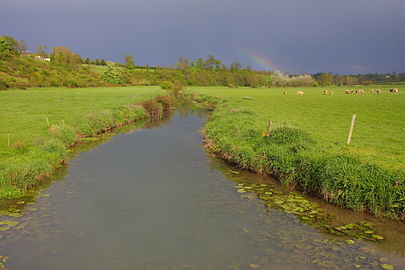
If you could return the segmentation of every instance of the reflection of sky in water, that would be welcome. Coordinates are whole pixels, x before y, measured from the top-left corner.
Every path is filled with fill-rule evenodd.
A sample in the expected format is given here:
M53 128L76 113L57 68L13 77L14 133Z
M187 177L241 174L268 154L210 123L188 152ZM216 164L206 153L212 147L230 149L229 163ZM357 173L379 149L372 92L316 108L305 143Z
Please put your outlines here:
M378 245L360 242L350 245L341 242L335 243L310 226L303 224L296 215L274 208L265 207L253 192L238 193L235 186L239 180L277 185L267 177L257 176L244 172L234 172L222 162L210 159L201 147L201 136L198 132L203 122L198 116L176 115L173 120L158 127L119 135L90 151L80 153L70 164L64 179L53 183L51 187L43 192L33 205L27 205L23 217L14 217L20 223L9 231L1 232L4 236L0 249L0 255L9 256L8 266L12 269L160 269L164 267L170 269L237 269L297 269L298 265L302 269L353 269L354 265L361 265L368 269L380 269L382 262L397 265L405 262L402 256L394 257L393 253L383 253Z

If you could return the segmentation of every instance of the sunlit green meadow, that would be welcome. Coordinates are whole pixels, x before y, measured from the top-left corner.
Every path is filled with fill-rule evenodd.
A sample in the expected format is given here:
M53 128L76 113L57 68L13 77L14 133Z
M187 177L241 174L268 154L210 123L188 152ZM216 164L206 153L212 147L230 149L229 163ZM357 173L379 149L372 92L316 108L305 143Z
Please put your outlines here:
M98 111L108 109L112 109L118 106L138 102L152 97L162 92L159 87L106 87L102 88L77 88L73 89L65 88L35 88L27 90L14 90L0 91L0 157L4 158L14 154L13 144L20 142L29 147L34 143L35 139L49 136L49 126L53 124L58 124L63 121L68 123L92 111Z
M378 215L390 216L399 219L404 219L405 203L404 169L405 147L405 96L401 89L398 94L389 93L390 86L356 87L365 90L364 94L345 94L345 87L269 88L258 89L244 88L231 89L222 87L202 88L195 87L190 89L204 102L216 97L220 100L204 129L209 147L220 156L242 167L262 173L269 173L277 176L283 184L295 187L305 192L321 194L326 201L359 211L368 211ZM357 114L351 144L346 145L353 114ZM332 90L334 94L323 95L324 89ZM371 89L382 89L380 94L372 93ZM272 121L272 127L268 135L269 121ZM302 96L296 95L297 91L305 92Z
M374 86L339 87L335 87L267 88L240 88L232 89L224 87L194 87L190 89L196 93L213 95L227 100L228 107L245 108L254 111L257 115L251 118L251 126L265 131L268 125L268 121L272 121L274 127L287 126L296 127L308 131L318 144L335 152L354 152L362 159L374 162L390 168L405 169L405 88L398 86ZM355 126L350 146L346 144L352 117L356 113ZM344 94L345 89L364 89L366 94ZM401 90L398 94L391 94L387 90L397 87ZM334 90L334 95L322 95L325 89ZM370 93L371 89L381 89L383 93L379 94ZM296 91L304 91L304 96L297 96Z

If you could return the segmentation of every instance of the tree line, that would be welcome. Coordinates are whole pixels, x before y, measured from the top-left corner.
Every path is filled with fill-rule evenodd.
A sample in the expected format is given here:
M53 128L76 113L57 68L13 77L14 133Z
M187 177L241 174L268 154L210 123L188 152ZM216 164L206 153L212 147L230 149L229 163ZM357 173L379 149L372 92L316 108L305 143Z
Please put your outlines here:
M39 45L34 53L29 52L25 41L18 41L8 35L0 36L0 76L0 88L40 86L60 86L77 87L111 85L157 85L167 81L174 85L219 86L238 87L307 86L352 85L361 84L366 85L380 83L393 83L405 81L405 73L377 74L342 75L327 73L289 75L278 71L255 71L249 66L244 68L240 62L233 62L229 65L224 64L221 60L212 55L202 58L191 60L184 57L179 57L177 63L166 68L145 66L136 66L134 56L126 54L123 63L116 63L102 59L92 59L88 57L84 59L78 54L71 51L68 47L62 46L53 47L49 54L45 45ZM90 67L93 65L106 66L97 73ZM46 64L40 61L33 61L38 58L43 60L48 59L50 63Z

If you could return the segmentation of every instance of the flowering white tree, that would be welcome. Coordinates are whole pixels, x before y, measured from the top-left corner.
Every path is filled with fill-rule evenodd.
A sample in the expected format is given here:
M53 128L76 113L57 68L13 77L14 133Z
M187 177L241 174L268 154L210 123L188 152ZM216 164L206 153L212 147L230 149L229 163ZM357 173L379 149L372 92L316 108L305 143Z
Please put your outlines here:
M281 71L277 70L273 72L272 77L272 85L275 86L311 86L313 85L315 81L313 77L312 76L308 74L304 74L295 76L290 76L286 74L283 74Z

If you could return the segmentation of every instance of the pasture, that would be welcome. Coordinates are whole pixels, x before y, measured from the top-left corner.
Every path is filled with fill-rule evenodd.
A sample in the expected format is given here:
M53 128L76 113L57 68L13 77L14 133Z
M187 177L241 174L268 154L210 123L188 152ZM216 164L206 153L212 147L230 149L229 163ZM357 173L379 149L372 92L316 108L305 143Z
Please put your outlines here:
M353 89L364 90L364 94L345 94L346 87L312 88L262 88L258 89L244 88L233 89L221 87L191 88L192 93L206 95L207 100L214 95L221 100L204 128L208 146L219 156L237 164L241 167L253 170L260 173L270 173L276 175L283 184L294 187L306 192L321 194L326 201L359 211L368 211L378 215L388 216L399 219L404 219L405 203L405 187L402 182L405 177L405 154L405 96L403 91L393 94L388 92L389 86L357 87ZM353 113L357 115L350 146L346 144ZM372 88L382 90L380 94L371 93ZM272 121L272 129L268 135L269 121ZM335 94L323 95L325 89Z
M251 126L260 130L266 130L268 121L272 120L274 127L287 126L296 127L310 133L319 145L333 152L348 152L356 154L362 159L374 162L383 166L398 169L405 169L405 90L398 86L357 86L351 88L335 87L318 87L262 88L258 89L248 88L231 89L223 87L195 87L189 88L196 93L212 95L227 100L226 106L238 108L247 108L255 112L255 117L251 118ZM353 113L357 115L351 144L347 147L346 142ZM345 89L364 89L365 94L344 94ZM401 90L398 94L391 94L387 90L397 87ZM334 95L323 95L325 89L334 91ZM371 93L371 89L379 89L383 90L381 94ZM302 96L297 96L296 91L305 92Z
M103 88L80 88L76 89L60 88L36 88L25 91L19 90L14 90L0 91L0 105L1 109L0 122L0 159L7 158L16 155L16 151L12 146L17 142L26 146L31 147L36 139L49 136L49 125L60 123L63 121L66 123L71 123L82 116L91 111L97 111L114 108L123 105L138 102L142 100L149 99L162 92L159 87L105 87ZM7 141L10 136L10 142Z

